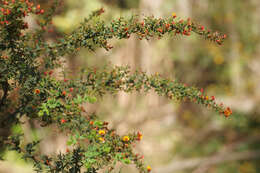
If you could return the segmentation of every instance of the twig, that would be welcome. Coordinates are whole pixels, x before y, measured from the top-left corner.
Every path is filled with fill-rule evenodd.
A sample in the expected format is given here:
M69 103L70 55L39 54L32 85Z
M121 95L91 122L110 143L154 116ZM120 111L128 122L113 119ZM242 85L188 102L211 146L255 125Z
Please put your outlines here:
M214 156L211 157L199 158L190 159L182 161L175 160L173 161L167 166L160 168L156 169L155 172L171 173L175 171L179 171L180 170L193 168L201 164L204 164L208 166L213 165L214 165L226 162L240 160L244 160L255 159L260 158L260 150L255 150L255 151L235 152L228 153L230 152L218 154Z

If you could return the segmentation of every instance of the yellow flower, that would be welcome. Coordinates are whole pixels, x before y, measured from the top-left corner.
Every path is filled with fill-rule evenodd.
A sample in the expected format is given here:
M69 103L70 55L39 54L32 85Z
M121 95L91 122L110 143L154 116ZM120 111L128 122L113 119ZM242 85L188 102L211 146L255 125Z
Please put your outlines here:
M101 137L99 139L100 142L104 143L105 141L105 139Z
M148 164L147 169L147 170L149 173L152 169Z
M174 18L177 16L176 13L173 12L172 15L173 19Z
M105 130L99 130L98 134L99 133L101 135L105 135L106 131L105 133Z
M124 136L123 139L123 141L128 142L130 140L129 136Z

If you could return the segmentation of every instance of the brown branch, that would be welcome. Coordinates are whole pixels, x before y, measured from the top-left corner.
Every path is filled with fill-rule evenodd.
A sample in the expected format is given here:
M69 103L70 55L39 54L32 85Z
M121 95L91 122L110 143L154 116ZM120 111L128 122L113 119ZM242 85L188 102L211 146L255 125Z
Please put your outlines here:
M8 81L3 81L5 82L1 82L1 85L4 93L0 101L0 109L1 111L1 107L4 106L4 103L8 95L9 86Z
M172 172L186 169L190 169L200 165L202 164L208 165L206 166L214 165L226 162L234 161L239 160L243 160L256 159L260 158L260 150L255 150L255 151L235 152L228 153L230 152L218 154L214 156L202 158L198 158L183 160L184 161L175 160L173 161L168 165L164 167L156 169L155 172L171 173Z

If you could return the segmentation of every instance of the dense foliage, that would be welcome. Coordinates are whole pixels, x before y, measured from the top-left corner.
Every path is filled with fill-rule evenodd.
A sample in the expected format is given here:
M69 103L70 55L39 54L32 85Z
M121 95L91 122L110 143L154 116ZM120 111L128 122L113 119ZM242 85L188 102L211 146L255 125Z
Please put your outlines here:
M14 150L22 154L24 159L33 161L37 172L47 171L52 172L79 172L83 170L89 173L105 168L109 172L118 161L127 164L135 164L139 172L151 172L151 167L144 164L141 156L133 151L134 143L142 139L141 132L119 136L114 129L108 129L108 123L98 119L94 113L90 114L85 111L83 103L95 103L107 93L115 94L121 91L127 92L138 91L146 92L153 90L159 95L163 95L170 99L181 101L191 101L209 108L227 117L231 115L233 111L228 107L224 107L222 103L216 103L214 96L207 96L202 89L191 87L173 80L164 78L157 74L151 76L141 71L131 72L130 67L112 67L108 66L102 69L90 68L82 70L80 74L73 79L66 79L66 73L60 72L59 77L53 75L54 70L62 69L64 64L62 56L76 53L81 48L86 48L90 51L94 51L98 48L109 50L114 47L107 42L112 39L128 39L133 33L140 39L162 38L165 34L172 36L188 36L193 33L221 45L226 36L217 32L213 32L194 22L190 19L184 20L177 17L175 13L165 19L150 17L141 18L135 15L130 18L119 18L107 23L101 19L100 15L104 12L103 8L93 12L90 16L83 21L76 30L53 43L48 43L43 35L47 32L51 32L52 16L59 1L54 1L52 6L46 11L39 5L26 0L1 1L0 28L0 47L1 51L0 66L0 85L1 89L0 106L0 153L6 149ZM10 126L22 124L23 116L44 126L56 125L60 133L68 134L67 151L58 155L42 155L37 150L37 145L41 141L24 141L22 132L11 133ZM33 29L24 19L29 16L36 19L39 27Z

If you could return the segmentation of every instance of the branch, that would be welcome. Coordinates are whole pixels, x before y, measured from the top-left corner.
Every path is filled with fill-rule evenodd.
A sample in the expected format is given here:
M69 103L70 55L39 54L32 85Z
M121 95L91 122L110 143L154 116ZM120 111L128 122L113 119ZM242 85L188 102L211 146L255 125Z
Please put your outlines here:
M250 144L254 142L256 142L260 140L260 135L255 135L257 136L251 136L247 138L245 139L247 140L243 140L239 142L238 142L228 145L222 150L218 153L220 154L225 153L230 153L230 151L231 151L238 148L240 145L245 144L245 143ZM206 161L207 162L202 163L200 166L191 173L203 173L207 171L210 167L213 164L211 164Z
M5 82L1 82L1 85L4 92L3 96L0 101L0 111L3 105L4 107L4 103L7 97L9 88L9 85L7 81L3 81Z
M185 169L190 169L200 165L202 164L208 165L206 166L214 165L226 162L241 160L245 160L254 159L260 158L260 150L256 150L254 151L236 152L228 153L230 152L225 153L221 153L211 157L199 158L190 159L182 161L175 160L173 161L167 166L160 168L156 169L155 172L160 172L169 173Z
M189 19L185 20L177 18L175 14L173 16L163 19L162 18L146 17L141 21L137 15L133 15L130 19L126 19L122 17L114 20L108 25L102 20L89 20L93 18L92 16L88 19L87 19L71 34L67 36L58 43L47 47L48 56L55 54L58 56L62 56L68 53L73 53L77 51L80 47L84 47L93 52L96 48L103 48L109 50L114 47L107 43L113 38L120 39L128 39L131 35L135 34L140 40L144 39L149 40L154 37L161 38L167 34L187 36L189 36L193 33L199 35L205 39L209 40L221 45L226 37L226 35L218 32L211 32L210 30L206 30L202 25L197 24ZM104 12L104 8L99 9L91 15L95 16Z

